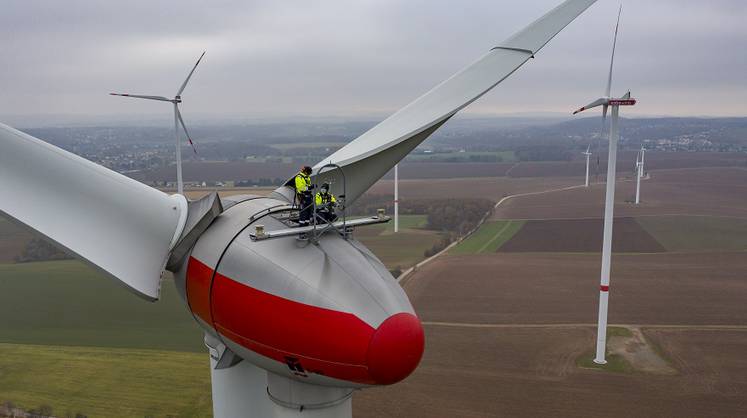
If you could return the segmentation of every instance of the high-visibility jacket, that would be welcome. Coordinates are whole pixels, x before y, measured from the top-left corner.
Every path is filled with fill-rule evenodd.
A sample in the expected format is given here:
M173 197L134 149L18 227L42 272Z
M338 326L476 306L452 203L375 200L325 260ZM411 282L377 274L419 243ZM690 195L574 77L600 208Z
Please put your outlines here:
M317 206L329 203L336 203L336 200L334 196L330 193L322 193L320 192L315 195L315 202Z
M310 176L300 171L295 178L295 188L297 193L302 193L308 191L311 185L311 181Z

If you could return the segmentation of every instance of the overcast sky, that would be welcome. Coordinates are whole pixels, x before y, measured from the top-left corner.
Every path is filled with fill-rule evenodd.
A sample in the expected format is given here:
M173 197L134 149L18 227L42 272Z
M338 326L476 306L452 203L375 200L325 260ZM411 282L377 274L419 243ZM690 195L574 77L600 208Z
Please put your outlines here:
M168 114L168 104L110 97L110 91L172 96L203 49L208 52L183 96L185 116L202 117L365 116L387 114L408 103L556 5L561 0L463 0L195 1L68 1L5 0L0 18L0 115L74 114L82 115ZM629 88L641 103L624 113L643 115L747 115L747 0L625 0L612 93L621 94ZM600 0L520 70L467 110L470 114L568 112L603 93L618 1Z

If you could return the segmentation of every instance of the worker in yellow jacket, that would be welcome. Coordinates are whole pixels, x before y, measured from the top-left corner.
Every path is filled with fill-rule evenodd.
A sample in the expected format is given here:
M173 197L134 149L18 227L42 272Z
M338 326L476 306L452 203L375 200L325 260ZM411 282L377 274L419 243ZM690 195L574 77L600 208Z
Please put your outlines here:
M310 176L312 173L312 168L308 166L303 166L297 175L295 176L294 183L296 194L296 199L300 209L299 222L302 227L310 224L310 220L313 209L312 202L312 191L313 187Z
M320 188L320 190L315 196L315 200L317 215L328 222L333 222L337 219L337 215L335 213L335 208L337 204L335 196L329 192L329 183L323 183Z

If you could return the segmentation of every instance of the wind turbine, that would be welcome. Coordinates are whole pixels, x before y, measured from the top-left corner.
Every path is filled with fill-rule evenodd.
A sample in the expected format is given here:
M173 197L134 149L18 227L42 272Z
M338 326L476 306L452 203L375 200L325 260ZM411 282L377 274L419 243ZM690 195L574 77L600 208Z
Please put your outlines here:
M586 158L586 168L585 183L585 187L589 187L590 161L590 157L592 154L590 151L590 146L589 144L586 151L582 153Z
M573 112L574 115L586 110L600 106L603 106L603 124L609 107L612 107L610 132L606 189L601 275L599 308L595 364L606 364L606 337L609 294L614 207L616 169L617 149L619 138L619 106L631 106L636 104L636 100L632 98L629 91L621 98L610 98L615 52L622 6L619 9L613 44L609 73L605 96Z
M640 150L637 155L636 160L636 192L635 203L637 206L640 202L640 194L641 180L643 176L644 172L645 152L645 147L642 145Z
M161 96L139 95L116 93L110 93L110 95L168 102L173 103L174 119L174 130L176 146L177 189L177 193L183 194L182 164L181 151L181 142L179 132L179 124L182 127L190 145L191 145L196 155L196 148L190 136L182 118L178 105L182 100L181 96L196 68L205 54L204 50L178 90L175 96L171 99Z
M375 255L349 233L352 227L384 221L380 217L336 222L311 245L299 245L297 238L314 227L294 227L285 223L293 211L294 189L283 185L269 196L232 196L221 199L215 192L197 201L188 201L182 193L171 196L0 123L0 213L31 228L148 301L158 300L163 270L173 272L176 289L203 332L210 356L214 417L347 418L352 415L351 395L355 389L392 384L408 377L419 364L424 348L424 331L405 292ZM351 204L456 113L485 94L535 56L538 51L597 0L568 0L488 52L482 57L316 165L314 182L330 181L338 196L344 189L347 203ZM155 100L173 102L176 114L179 94L172 100L156 96ZM331 165L337 169L326 173L322 169Z

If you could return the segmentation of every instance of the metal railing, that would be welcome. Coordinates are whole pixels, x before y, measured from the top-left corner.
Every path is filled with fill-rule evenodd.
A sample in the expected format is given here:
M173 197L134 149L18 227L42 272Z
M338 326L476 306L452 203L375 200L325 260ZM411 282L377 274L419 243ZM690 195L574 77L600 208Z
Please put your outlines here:
M339 233L343 238L347 239L348 235L347 226L347 211L345 199L346 193L346 181L344 172L339 165L333 163L329 163L319 167L314 178L318 180L324 172L339 170L342 180L342 185L343 193L337 196L338 205L340 209L342 222L342 226L341 230L334 226L334 222L323 217L319 212L316 202L316 191L312 197L312 222L313 228L311 232L311 241L316 243L321 236L329 230L333 230ZM331 213L336 216L338 212L334 206L328 205L326 209L326 213Z

